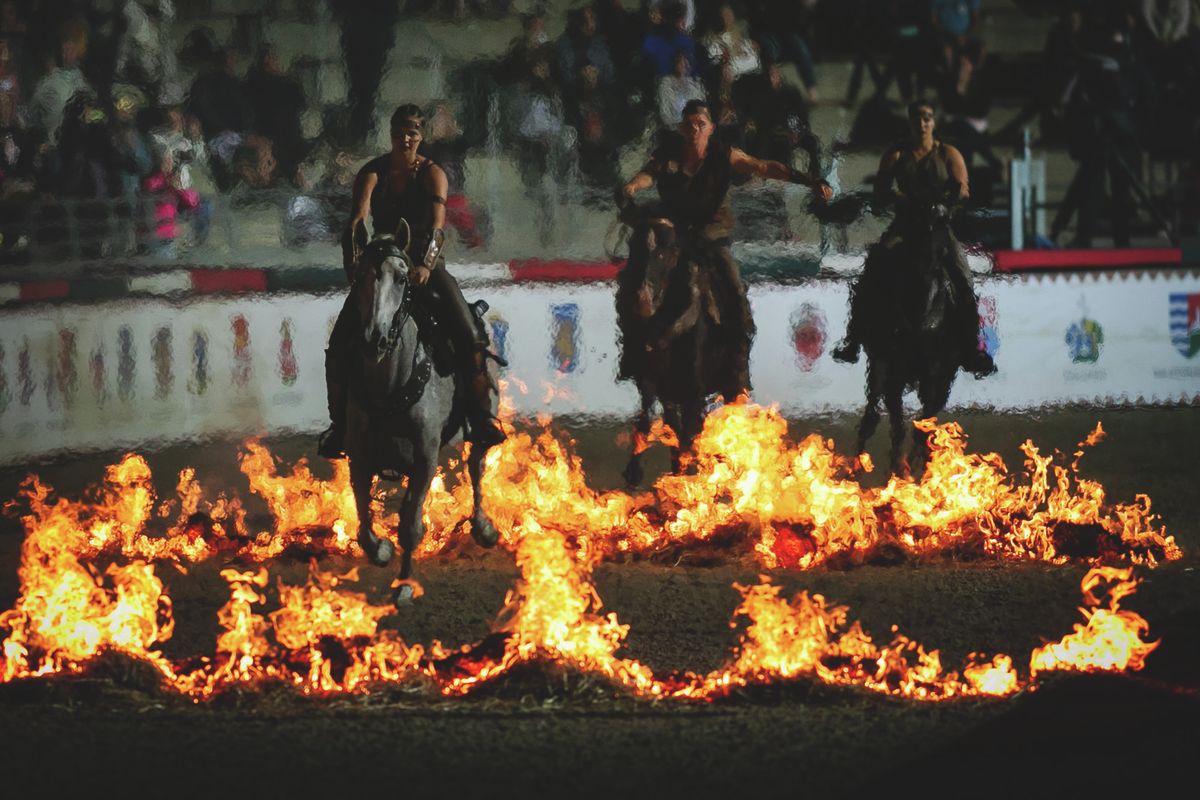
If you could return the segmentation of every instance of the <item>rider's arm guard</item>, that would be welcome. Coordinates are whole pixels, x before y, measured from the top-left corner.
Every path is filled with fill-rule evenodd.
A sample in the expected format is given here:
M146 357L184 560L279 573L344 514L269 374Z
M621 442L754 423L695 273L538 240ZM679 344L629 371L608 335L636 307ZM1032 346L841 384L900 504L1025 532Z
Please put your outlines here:
M423 258L422 265L429 269L433 270L437 268L439 260L444 250L445 240L445 234L444 229L438 228L432 231L429 244Z

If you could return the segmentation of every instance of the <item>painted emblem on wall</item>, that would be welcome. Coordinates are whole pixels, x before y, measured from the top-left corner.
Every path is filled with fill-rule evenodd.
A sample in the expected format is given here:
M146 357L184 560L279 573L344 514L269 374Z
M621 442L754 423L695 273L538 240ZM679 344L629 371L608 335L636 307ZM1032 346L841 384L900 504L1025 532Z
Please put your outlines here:
M493 313L488 316L488 325L493 351L507 362L509 353L509 324L499 313ZM500 368L502 372L507 368Z
M1099 358L1103 341L1103 328L1099 323L1086 317L1084 317L1070 324L1065 335L1065 341L1068 346L1072 363L1080 364L1094 364Z
M152 356L155 367L155 399L165 399L169 394L173 385L172 342L173 335L169 326L162 326L156 332L152 341Z
M29 340L25 338L22 343L22 347L18 355L18 371L19 399L22 406L29 406L34 390L34 384Z
M554 304L551 308L552 325L551 334L551 363L558 372L566 374L574 372L579 367L580 345L581 336L579 327L581 312L577 303Z
M97 343L90 356L89 363L93 394L99 407L103 407L108 399L107 372L104 342L102 340Z
M298 366L294 351L294 345L292 333L292 322L290 318L285 318L281 324L280 333L281 338L278 359L278 367L280 376L284 386L292 386L296 382L298 375Z
M1170 293L1169 298L1169 325L1171 340L1177 351L1189 359L1200 352L1200 293Z
M118 388L118 395L123 402L128 402L134 397L134 381L136 374L136 351L132 331L129 326L122 326L118 332L118 370L117 374Z
M814 368L820 356L824 353L827 340L827 325L825 316L819 308L811 303L804 303L792 313L790 319L790 337L797 365L802 372L809 372Z
M73 404L78 384L76 333L74 329L60 329L58 339L58 358L56 379L65 405L69 406Z
M191 346L192 367L188 387L191 393L201 396L206 393L209 383L208 337L204 329L198 328L193 332Z
M232 375L232 381L235 386L242 387L246 386L251 376L251 365L250 334L247 319L239 313L231 319L231 327L234 339L233 346L234 365Z
M980 324L978 348L994 358L997 354L1000 344L1000 339L998 329L998 323L997 302L995 296L981 296L978 303Z

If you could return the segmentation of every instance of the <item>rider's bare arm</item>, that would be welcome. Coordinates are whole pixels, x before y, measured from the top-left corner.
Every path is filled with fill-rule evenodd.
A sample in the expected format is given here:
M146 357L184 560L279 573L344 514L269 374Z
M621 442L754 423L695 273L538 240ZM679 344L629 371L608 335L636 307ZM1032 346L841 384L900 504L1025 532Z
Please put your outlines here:
M652 174L644 168L636 174L633 178L622 186L620 190L621 194L626 198L632 199L639 192L648 189L654 186L655 180Z
M957 200L961 201L969 198L969 185L968 172L962 154L954 146L944 145L947 162L952 180L958 183L959 189Z
M892 187L895 176L895 168L901 154L900 150L892 149L885 153L881 159L876 175L874 184L873 201L880 206L884 206L899 194L893 194Z
M357 174L353 189L352 212L346 228L352 233L359 223L365 223L370 211L370 199L378 180L378 174L364 166Z
M807 186L821 193L826 200L833 196L830 187L820 178L794 169L780 162L754 158L738 148L731 148L730 163L734 171L742 175L753 175L768 179L780 180Z
M446 202L448 195L448 180L446 174L442 168L435 164L431 164L426 177L428 190L432 198L433 207L432 214L432 228L436 230L444 228L446 221Z

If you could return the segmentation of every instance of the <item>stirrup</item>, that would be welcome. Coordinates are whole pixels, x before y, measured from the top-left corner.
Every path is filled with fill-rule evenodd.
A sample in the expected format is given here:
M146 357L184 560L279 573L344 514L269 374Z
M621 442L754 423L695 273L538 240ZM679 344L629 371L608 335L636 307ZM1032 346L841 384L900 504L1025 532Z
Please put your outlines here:
M489 358L496 362L499 367L506 368L509 366L509 362L497 353L485 348L482 351L485 358Z
M466 436L466 440L485 451L496 445L500 444L507 439L507 434L500 428L498 420L493 417L489 417L484 420L473 419L468 422L469 428Z

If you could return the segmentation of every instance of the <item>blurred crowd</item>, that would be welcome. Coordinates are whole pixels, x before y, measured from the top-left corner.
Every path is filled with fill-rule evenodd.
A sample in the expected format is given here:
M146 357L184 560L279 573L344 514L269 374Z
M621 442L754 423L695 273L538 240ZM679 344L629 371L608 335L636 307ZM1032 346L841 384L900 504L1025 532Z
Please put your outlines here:
M559 31L537 7L520 15L520 34L501 57L462 64L450 75L448 98L431 106L425 148L446 168L451 180L451 221L468 247L486 244L487 220L463 195L465 158L473 148L488 147L514 157L525 188L540 208L545 241L565 186L581 193L585 202L606 203L619 177L621 149L675 126L688 100L706 98L723 137L755 155L820 170L823 155L808 122L814 104L844 104L856 112L844 147L877 148L904 134L902 103L917 97L938 99L942 137L958 145L970 166L974 195L985 204L1004 177L998 147L1018 144L1020 130L1036 117L1043 143L1067 148L1080 167L1054 225L1058 235L1077 217L1076 240L1087 245L1108 202L1116 244L1127 244L1134 209L1152 201L1140 179L1145 154L1181 164L1179 203L1197 205L1197 144L1200 134L1200 0L1013 0L1053 20L1037 70L1019 91L1026 108L1000 131L990 125L994 102L1014 73L989 55L980 0L641 0L594 0L573 6ZM51 201L30 212L32 199L103 201L103 214L121 219L120 251L172 256L185 218L194 243L207 237L216 205L235 203L239 194L268 189L281 193L286 244L335 236L353 175L380 118L378 90L403 15L500 19L517 13L504 0L363 0L329 5L340 30L347 81L346 102L318 108L294 62L286 70L267 35L241 37L256 44L246 65L235 46L200 25L176 42L175 0L118 0L101 11L83 0L0 0L0 260L19 249L32 212L47 215L43 228L63 213ZM844 96L830 96L821 80L822 62L853 62ZM315 112L320 125L304 125Z

